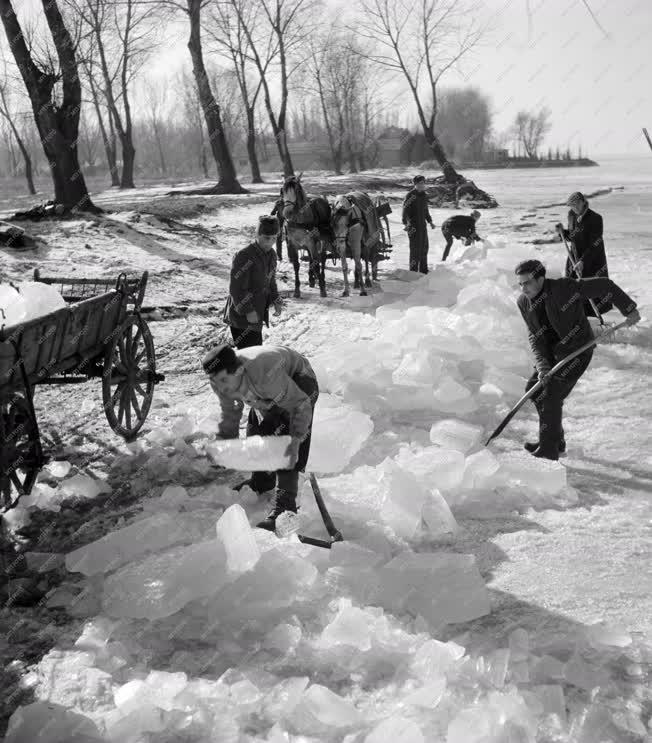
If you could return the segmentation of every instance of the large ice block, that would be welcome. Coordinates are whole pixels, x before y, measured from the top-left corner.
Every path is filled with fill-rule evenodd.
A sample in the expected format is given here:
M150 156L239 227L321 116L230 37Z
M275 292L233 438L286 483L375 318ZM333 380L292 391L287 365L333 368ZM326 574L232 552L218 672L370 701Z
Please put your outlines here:
M229 469L245 471L273 471L286 468L289 461L285 453L290 441L290 436L254 436L244 439L217 440L206 445L206 452L214 463Z
M99 743L104 739L97 726L91 719L62 705L49 702L40 701L18 707L10 717L6 735L4 739L5 743Z
M227 508L218 521L216 525L217 538L222 541L226 552L228 570L234 573L240 573L252 569L260 558L260 550L256 541L245 511L240 504L235 504Z
M450 376L447 376L443 378L435 389L433 394L435 403L435 409L445 413L456 413L467 414L472 412L477 409L478 404L474 399L470 390L466 386L461 384Z
M426 527L426 531L429 536L434 538L459 531L459 527L446 501L437 489L431 489L429 492L422 509L422 517Z
M219 540L212 540L185 547L178 547L149 557L137 563L130 564L113 573L105 582L102 602L104 610L109 616L156 619L171 615L194 599L213 595L229 581L231 576L227 568L227 558L225 548Z
M24 321L27 312L27 308L25 299L14 287L9 284L0 284L0 327L4 326L7 327L18 324Z
M320 395L314 414L310 453L307 467L309 471L324 473L336 473L342 471L367 440L373 431L374 424L368 415L340 402L330 395Z
M384 607L396 613L407 611L415 616L422 615L434 630L445 624L467 621L488 614L490 610L489 595L479 572L473 555L438 553L421 553L403 552L380 569L381 588L379 600Z
M400 717L391 717L379 723L364 739L364 743L400 743L425 743L425 739L420 727L412 720Z
M128 562L136 559L148 553L160 551L178 544L190 544L200 541L207 532L206 516L198 513L179 514L159 513L130 524L123 528L109 533L100 539L85 545L66 555L66 566L69 571L82 573L88 576L109 572Z
M332 736L335 730L341 731L355 727L361 722L361 715L352 704L326 687L318 684L313 684L305 692L290 716L292 726L299 734L316 736L325 735Z
M23 322L43 316L62 308L66 306L66 302L54 286L40 282L21 282L17 287L25 302L25 314Z
M354 648L361 653L371 649L371 640L374 633L373 629L375 624L374 617L367 611L352 606L350 599L341 599L338 613L334 618L324 629L319 639L319 645L323 647L329 647L337 645L345 645Z
M442 358L427 350L419 349L406 354L392 374L393 384L407 386L427 386L431 387L436 384L442 373L443 363Z
M451 449L459 451L466 454L474 448L479 442L483 433L483 427L454 419L444 419L433 424L430 431L430 439L432 443L446 449Z
M465 464L465 457L460 451L444 449L437 446L418 449L402 448L394 459L395 462L413 474L422 485L429 489L436 488L445 493L455 490L461 485Z
M492 453L485 448L467 457L464 472L462 483L462 488L466 490L487 488L491 487L500 468L500 463Z
M566 469L558 462L533 457L527 453L518 451L519 452L502 452L496 456L501 468L501 472L511 485L518 485L536 493L556 494L561 492L566 486Z

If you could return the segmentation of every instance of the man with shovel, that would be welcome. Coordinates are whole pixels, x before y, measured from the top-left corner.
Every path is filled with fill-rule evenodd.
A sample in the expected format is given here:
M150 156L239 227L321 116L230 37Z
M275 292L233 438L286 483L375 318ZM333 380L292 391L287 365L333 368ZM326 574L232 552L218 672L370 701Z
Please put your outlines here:
M567 230L560 222L556 226L557 231L564 242L569 241L566 245L569 255L566 263L565 276L569 278L590 278L595 277L608 278L608 270L603 237L603 220L601 215L589 208L589 202L581 192L573 192L566 201L569 208ZM613 308L611 303L606 297L596 297L593 303L587 301L584 306L587 316L599 317Z
M562 422L563 402L588 367L593 354L593 346L578 355L551 377L549 372L556 364L593 339L593 332L588 321L585 307L589 299L602 297L615 306L626 318L627 325L635 325L641 319L634 300L609 278L598 277L574 280L569 278L547 279L545 266L535 258L516 265L515 271L522 293L516 302L527 326L530 346L535 360L535 371L526 384L526 392L540 381L544 382L542 390L532 398L539 416L539 441L526 443L525 448L538 458L558 460L559 454L565 452L566 445Z
M256 526L274 532L276 518L285 511L297 512L297 501L299 473L305 470L309 455L314 409L320 392L316 376L307 359L301 354L285 346L254 346L237 351L225 344L208 351L202 362L204 371L209 377L211 387L220 400L221 412L218 434L223 439L237 438L245 402L250 407L246 436L290 435L291 439L286 451L289 460L288 467L274 472L253 472L249 484L254 491L261 493L276 488L270 513Z

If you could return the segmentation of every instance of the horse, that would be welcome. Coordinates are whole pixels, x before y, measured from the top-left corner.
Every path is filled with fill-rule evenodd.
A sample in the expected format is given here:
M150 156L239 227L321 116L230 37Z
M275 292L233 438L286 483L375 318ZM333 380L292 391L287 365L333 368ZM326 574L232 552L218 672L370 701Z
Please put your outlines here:
M363 214L357 205L345 195L335 197L332 208L332 223L336 247L341 261L344 284L343 297L347 297L351 294L348 276L347 248L350 252L354 263L354 289L360 288L360 296L367 296L366 287L372 287L369 269L369 251L365 249L364 240L365 226ZM365 263L365 278L363 282L362 259Z
M386 252L391 246L389 239L389 227L386 216L392 211L388 201L380 196L373 201L365 192L353 191L335 198L332 208L332 220L335 242L341 261L345 288L342 296L349 296L348 267L346 259L349 253L354 262L354 289L360 288L360 296L367 296L366 288L373 286L372 281L378 281L378 263L386 257ZM387 237L381 222L382 216L387 225ZM362 260L365 264L363 281Z
M309 258L309 286L313 288L317 279L321 297L327 297L325 282L325 265L332 237L330 222L331 212L329 201L322 196L308 198L301 183L300 177L292 176L285 180L281 193L283 204L282 214L285 221L285 230L288 258L293 265L295 276L294 298L301 298L299 271L299 249L307 250Z

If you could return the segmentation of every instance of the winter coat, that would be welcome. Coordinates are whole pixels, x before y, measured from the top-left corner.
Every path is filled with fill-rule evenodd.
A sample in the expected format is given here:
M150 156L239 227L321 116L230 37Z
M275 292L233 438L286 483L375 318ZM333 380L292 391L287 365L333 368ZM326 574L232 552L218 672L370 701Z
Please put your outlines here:
M580 280L567 278L553 279L545 279L541 293L534 300L530 300L524 293L519 296L517 303L528 329L529 342L535 359L535 365L538 371L547 371L554 364L594 338L584 307L584 302L590 298L605 297L614 304L623 315L628 315L637 307L636 302L630 297L611 279L594 277ZM559 339L552 348L546 339L550 336L540 324L536 303L544 300L547 315L551 328Z
M220 400L221 414L218 430L221 437L228 438L237 438L239 433L239 426L245 403L264 414L274 407L278 407L289 416L289 435L304 440L311 430L314 403L294 381L297 377L311 377L316 379L316 375L307 359L301 354L287 347L267 345L247 348L237 351L238 359L243 363L244 369L242 385L238 391L230 395L216 391Z
M443 232L448 233L455 238L472 238L477 237L476 232L476 223L473 217L465 215L454 215L444 221L441 228Z
M249 328L261 331L264 323L269 326L269 306L278 300L276 280L277 257L274 250L265 251L254 242L236 253L233 259L231 271L229 294L224 312L224 320L229 326L244 329ZM255 310L259 320L255 323L249 323L245 315Z
M411 228L425 232L425 226L426 222L433 223L428 208L428 198L426 193L412 188L407 194L403 202L402 219L403 224L408 227L408 234Z

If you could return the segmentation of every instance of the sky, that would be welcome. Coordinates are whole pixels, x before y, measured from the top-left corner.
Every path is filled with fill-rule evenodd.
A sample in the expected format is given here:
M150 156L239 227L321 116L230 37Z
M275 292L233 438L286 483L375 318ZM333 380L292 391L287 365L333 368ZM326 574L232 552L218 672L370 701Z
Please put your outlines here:
M593 20L583 0L477 0L479 21L492 27L481 44L457 71L451 73L443 82L449 85L475 85L492 100L495 132L506 131L520 110L535 111L546 105L551 111L552 127L543 147L570 147L575 154L579 145L587 156L650 153L640 128L647 126L652 132L652 96L648 93L652 69L652 0L586 0L598 22ZM154 56L152 63L156 75L167 76L189 62L185 21L169 32L163 50ZM325 0L331 19L333 9L354 7L350 0ZM399 103L406 112L411 111L408 93ZM41 3L37 0L13 0L34 7Z

